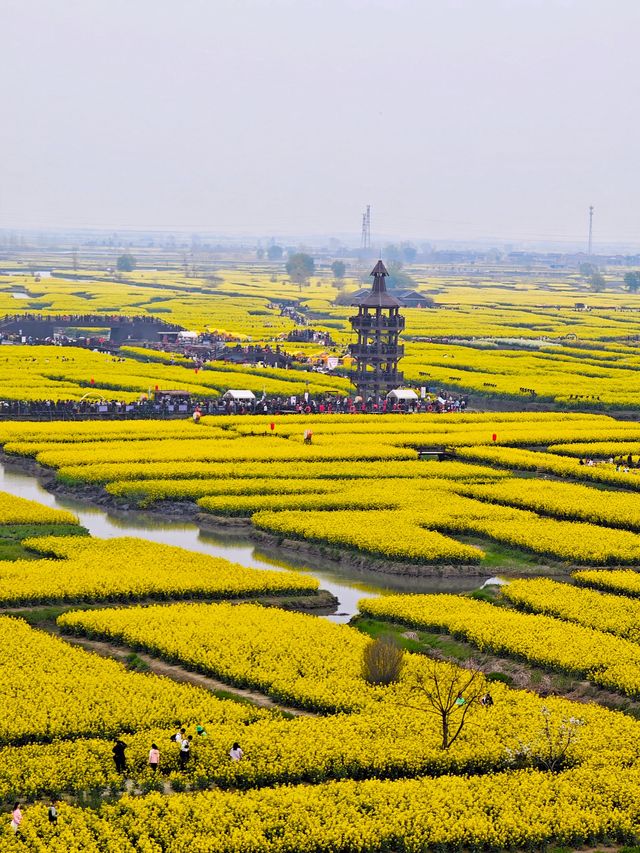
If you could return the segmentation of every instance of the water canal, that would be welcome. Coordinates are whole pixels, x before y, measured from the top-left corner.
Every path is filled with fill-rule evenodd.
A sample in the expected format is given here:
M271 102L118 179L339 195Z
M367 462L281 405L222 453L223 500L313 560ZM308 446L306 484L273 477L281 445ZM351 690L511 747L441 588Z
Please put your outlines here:
M269 548L252 540L247 533L202 531L194 522L165 519L158 515L142 511L106 509L81 500L48 492L36 475L5 462L0 464L0 490L53 507L70 511L77 515L81 524L94 536L104 538L129 536L181 547L196 552L224 558L248 567L286 571L293 569L317 578L322 588L332 593L338 600L337 611L325 617L335 622L347 622L357 611L358 599L396 592L460 592L476 588L482 584L484 578L425 578L380 574L333 565L327 560L278 553L277 549Z

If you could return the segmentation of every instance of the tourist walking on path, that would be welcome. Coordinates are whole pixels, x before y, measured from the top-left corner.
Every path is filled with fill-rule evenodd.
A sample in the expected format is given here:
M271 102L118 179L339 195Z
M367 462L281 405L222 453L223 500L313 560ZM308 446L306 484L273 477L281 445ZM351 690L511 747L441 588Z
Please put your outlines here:
M117 772L126 772L126 754L125 756L126 744L121 740L117 738L112 750L114 761Z
M178 729L171 739L180 745L185 738L186 734L185 728L178 728Z
M191 747L192 736L188 736L182 740L180 747L180 769L185 769L187 763L189 759Z
M49 806L47 815L50 826L56 826L58 819L58 812L55 800L52 800Z
M15 835L18 833L23 817L20 807L20 803L15 801L12 813L12 817L11 826Z
M232 761L240 761L244 754L238 742L234 742L234 743L229 753L230 757Z
M156 744L152 743L150 751L148 760L151 770L155 773L158 767L160 757L160 753L158 748Z

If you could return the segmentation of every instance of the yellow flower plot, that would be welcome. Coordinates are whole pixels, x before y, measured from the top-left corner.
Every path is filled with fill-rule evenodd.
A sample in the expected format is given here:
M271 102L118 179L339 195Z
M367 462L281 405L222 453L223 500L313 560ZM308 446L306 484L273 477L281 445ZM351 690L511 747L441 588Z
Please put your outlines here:
M350 382L344 377L323 375L304 370L272 371L241 365L230 370L226 363L214 363L199 371L178 364L170 365L157 358L140 357L140 353L129 351L115 358L109 354L78 348L62 351L57 348L45 346L30 346L27 358L23 347L3 347L0 363L0 399L21 401L36 400L79 400L88 396L95 400L104 399L125 402L136 401L157 386L161 390L181 388L201 400L216 398L230 388L248 388L256 393L282 396L330 393L345 396L350 393Z
M128 537L101 540L91 537L40 537L24 541L25 546L47 557L43 559L0 563L0 602L6 604L28 604L56 601L134 601L149 597L173 599L188 597L228 598L255 595L313 594L320 584L314 579L297 573L247 568L220 558L202 554L195 555L181 548Z
M617 490L598 490L584 485L529 478L512 478L497 484L468 485L463 487L464 494L481 500L531 509L542 514L560 518L585 520L590 522L633 530L640 530L640 495Z
M573 576L578 584L626 596L640 596L640 574L634 571L618 569L620 570L583 570L574 572Z
M293 459L280 461L192 462L109 462L60 467L56 473L57 479L68 484L156 480L166 482L188 479L230 480L273 479L296 479L309 478L340 481L372 478L379 479L416 478L444 478L449 480L474 481L496 480L508 477L508 472L486 466L454 461L446 461L429 464L418 459L364 460L338 460Z
M570 763L593 766L627 765L639 759L638 723L633 718L592 705L583 706L560 699L544 699L494 683L491 688L495 703L490 713L479 707L453 750L441 750L439 720L412 707L408 691L413 675L426 666L422 657L408 654L404 679L391 688L370 688L361 677L360 662L367 638L353 629L310 617L252 606L174 606L70 613L59 620L65 629L123 640L138 648L144 646L192 668L214 673L226 680L259 686L266 692L324 711L350 711L329 716L285 719L228 701L205 703L203 690L181 687L163 679L126 673L120 666L68 646L5 617L5 643L27 643L37 664L30 660L32 682L47 681L41 696L34 696L34 684L11 707L24 718L21 731L13 722L13 739L21 743L27 726L30 740L45 740L19 748L0 749L0 795L37 797L48 791L82 791L122 785L110 761L110 744L103 739L121 729L127 730L129 776L142 785L150 781L147 759L150 742L160 743L162 777L178 770L178 747L169 743L170 722L180 719L192 733L196 722L206 722L207 739L196 738L187 784L214 784L232 788L366 776L388 777L490 771L511 767L520 744L531 744L526 761L535 766L543 757L541 709L546 708L554 721L579 716L584 732L569 754ZM228 747L241 735L246 758L238 764L228 761ZM83 685L66 701L73 678ZM81 733L85 736L71 743L64 739ZM46 671L46 662L52 655L55 663ZM30 702L34 713L23 712Z
M205 462L259 460L269 461L306 459L312 461L320 459L331 460L358 460L417 459L417 452L409 448L393 447L378 441L361 440L350 445L343 442L337 442L330 446L308 446L281 439L277 437L260 437L224 438L191 442L174 439L138 442L132 441L124 442L122 447L113 447L102 442L96 448L87 443L71 448L64 444L64 449L43 449L36 453L36 460L44 465L57 468L72 465L91 465L102 458L111 459L111 452L121 461L138 462L142 456L150 461L200 461Z
M109 737L123 732L161 725L173 725L178 721L251 719L251 712L244 707L216 699L206 690L174 682L167 678L129 672L120 664L71 646L62 640L33 629L20 619L0 616L0 669L4 674L0 691L3 713L0 719L0 744L15 744L82 736Z
M350 710L357 708L370 691L361 677L361 657L368 638L349 628L310 616L247 604L220 603L214 605L186 604L167 607L133 608L74 612L61 615L58 623L64 631L91 632L139 645L155 653L172 655L197 668L240 686L256 687L285 702L292 702L315 709ZM345 672L337 684L331 677L339 660Z
M490 773L520 765L539 766L545 758L542 707L548 712L554 726L571 717L580 718L580 733L567 758L567 764L596 768L616 764L623 768L638 759L638 723L624 715L559 699L542 700L529 693L493 684L491 688L495 703L490 714L479 708L452 750L441 750L439 722L435 717L405 707L396 690L378 696L372 707L354 713L286 719L269 712L249 709L240 717L230 702L222 702L219 714L206 720L207 737L195 737L189 772L178 777L190 787L205 784L237 789L307 781L318 783L338 778L393 778L443 774ZM0 794L4 800L39 797L52 791L76 793L104 789L108 784L120 790L124 779L114 772L109 739L92 737L0 748ZM126 734L128 777L143 787L151 779L148 763L149 743L158 743L161 753L160 780L172 782L179 770L179 748L169 740L174 731L167 726L142 728ZM240 736L245 754L243 762L229 762L228 747ZM528 747L526 758L514 758L523 743ZM185 720L185 727L193 735L195 723ZM412 668L420 663L410 660Z
M251 517L254 526L280 537L303 538L341 547L346 546L356 551L386 559L432 564L443 563L471 564L480 562L483 554L480 549L459 542L434 530L428 530L420 526L415 512L399 510L299 510L284 510L280 511L265 510L257 512ZM449 493L440 491L431 495L432 500L446 501ZM215 509L211 499L205 498L200 502L206 509Z
M636 642L640 641L640 602L621 595L609 595L590 589L582 589L568 584L560 583L544 578L511 581L502 591L503 596L513 605L526 611L546 614L627 638ZM582 582L587 581L590 574L594 576L594 581L599 582L599 575L632 575L639 581L640 576L630 572L587 572L576 573L577 579ZM598 585L606 589L606 580ZM625 591L622 587L618 587L618 591Z
M78 525L78 519L74 514L67 511L47 507L37 502L18 497L4 492L0 492L0 524L9 525L27 525L31 524L62 525Z
M7 823L2 840L8 853L40 849L44 841L49 853L133 853L162 850L167 853L223 851L230 853L283 853L294 850L303 853L381 853L388 850L456 849L479 845L492 849L539 847L552 842L571 846L613 839L633 841L639 828L640 788L634 774L621 772L616 766L595 771L580 768L555 774L527 771L466 778L445 776L435 779L353 782L349 781L258 790L244 793L206 792L171 796L125 797L119 804L103 806L100 812L61 804L59 825L54 834L48 824L45 805L27 808L19 837L14 837Z
M455 454L460 458L507 468L541 472L597 483L615 485L632 490L640 490L640 474L636 471L626 473L616 471L613 466L595 466L579 465L579 458L560 456L556 454L510 447L468 447L458 447Z

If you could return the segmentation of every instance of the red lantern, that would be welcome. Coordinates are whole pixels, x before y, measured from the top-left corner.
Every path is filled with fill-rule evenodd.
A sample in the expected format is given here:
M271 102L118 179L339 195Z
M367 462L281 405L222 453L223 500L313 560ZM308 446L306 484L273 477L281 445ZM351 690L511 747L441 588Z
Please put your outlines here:
M275 424L276 423L272 422L270 424L270 430L273 432L275 429Z
M492 441L495 442L496 442L497 438L497 434L494 433L492 436Z
M90 383L92 385L96 384L95 383L95 379L92 377L91 376Z

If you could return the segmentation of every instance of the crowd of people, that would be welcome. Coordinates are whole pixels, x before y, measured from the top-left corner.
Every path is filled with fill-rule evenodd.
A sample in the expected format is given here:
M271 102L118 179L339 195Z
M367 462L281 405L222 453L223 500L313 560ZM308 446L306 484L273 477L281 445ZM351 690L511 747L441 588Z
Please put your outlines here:
M186 729L178 724L177 731L170 737L170 742L179 746L178 756L180 769L185 771L189 764L194 736L186 734ZM127 772L126 743L117 738L112 749L113 758L117 772L123 773ZM160 764L161 752L157 744L152 742L148 756L148 766L155 775ZM229 758L232 762L241 760L244 754L238 742L234 742L229 752ZM206 729L202 725L198 724L195 729L197 739L204 739L208 737Z
M194 740L194 735L187 735L185 728L178 724L177 731L170 739L173 749L177 746L179 750L178 754L179 768L184 771L188 769L190 763L192 744ZM113 759L117 773L126 774L128 769L127 754L126 756L127 744L120 738L116 738L112 750ZM156 742L151 742L147 763L151 773L156 774L161 762L161 751ZM20 829L23 819L23 815L20 801L16 801L11 812L11 828L16 836L20 836ZM48 807L47 815L50 826L56 826L58 822L58 799L52 798ZM239 742L234 742L228 753L229 761L238 762L245 756ZM198 724L195 728L195 737L199 739L207 738L206 728Z
M607 459L599 460L587 457L579 459L579 465L591 467L604 465L607 466L614 466L617 472L628 473L636 473L640 468L640 456L635 461L631 453L626 456L621 456L617 457L611 456Z
M152 315L146 314L141 315L107 314L50 314L27 312L18 314L6 314L0 318L0 325L17 322L28 323L55 323L79 325L99 325L103 326L143 324L161 324L169 329L181 329L175 324L168 324Z
M173 415L181 412L187 415L194 407L186 397L184 403L171 402L167 400L157 401L149 398L127 403L116 400L99 399L59 400L38 399L34 400L0 400L0 419L11 419L17 417L26 417L38 419L72 419L77 417L116 418L120 417L137 418L155 418Z
M180 770L186 770L189 766L194 738L194 735L187 734L185 727L178 724L176 732L170 738L170 742L178 747L178 757ZM123 774L127 772L128 768L126 752L128 746L122 739L116 738L112 750L116 771ZM152 773L157 773L161 760L161 751L156 742L152 742L150 748L148 756L148 765ZM238 742L234 742L229 752L229 758L232 762L241 760L244 754ZM199 740L208 738L207 731L201 724L195 726L195 738Z
M37 400L0 400L0 419L24 418L47 419L102 418L106 419L129 418L159 418L190 414L197 410L203 415L250 414L282 415L291 414L388 414L464 412L467 405L467 398L440 393L416 399L395 401L385 398L341 397L335 394L314 395L270 396L242 400L222 397L194 402L187 394L183 398L162 396L147 398L145 394L140 400L126 403L116 400L99 399Z
M289 397L279 396L262 397L251 401L240 401L228 400L220 402L214 401L200 405L201 411L208 414L334 414L443 413L465 411L469 398L440 392L420 398L394 400L386 397L366 398L355 396L341 397L335 394L313 395L306 393L300 396L293 395Z

